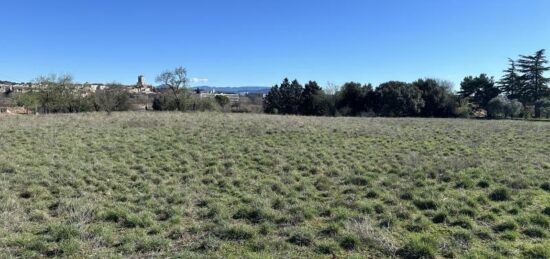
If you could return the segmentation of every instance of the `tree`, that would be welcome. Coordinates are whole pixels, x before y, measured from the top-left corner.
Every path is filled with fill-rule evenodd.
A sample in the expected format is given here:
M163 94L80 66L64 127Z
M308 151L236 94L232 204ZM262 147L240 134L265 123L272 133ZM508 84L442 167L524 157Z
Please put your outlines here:
M281 98L280 106L282 110L280 111L284 114L299 114L300 105L302 92L303 92L303 87L297 80L293 80L290 84L288 79L285 78L279 89Z
M35 81L37 88L38 101L44 113L57 112L71 112L69 105L73 96L75 88L72 76L67 74L58 76L55 73L48 76L39 76Z
M524 90L522 81L520 76L517 70L515 61L509 58L509 68L503 71L505 73L501 79L498 83L501 91L510 99L516 99L521 98Z
M495 85L494 79L489 77L485 74L481 74L477 77L468 76L464 78L464 79L461 83L461 89L459 93L462 98L470 98L473 103L480 107L485 109L489 101L500 94L501 91Z
M339 93L339 100L337 104L337 108L339 109L342 114L347 115L355 116L370 109L371 102L366 102L368 93L373 91L372 86L370 85L362 85L356 82L346 82L342 87Z
M127 111L130 107L130 98L129 93L125 90L123 86L116 84L111 84L105 89L101 90L97 90L94 97L94 106L97 111L104 111L108 113L115 111Z
M176 104L177 110L185 110L185 104L183 103L183 99L186 95L181 93L186 91L186 87L188 82L187 73L186 69L182 67L178 67L172 71L167 70L162 73L157 77L155 81L162 84L162 86L170 89L174 97Z
M540 117L543 117L550 118L550 99L546 98L542 98L538 100L537 99L536 106L539 107Z
M412 83L412 85L417 87L421 91L422 95L422 99L424 100L424 105L420 113L421 116L430 117L448 117L453 115L453 111L455 106L455 99L453 94L450 88L446 86L434 79L420 79Z
M225 108L226 105L229 104L230 101L228 97L226 96L220 95L216 95L215 98L215 100L222 109Z
M271 88L269 92L264 99L263 105L264 107L264 112L269 113L276 114L281 112L282 111L281 102L281 96L278 85L276 85Z
M525 90L523 93L523 99L525 99L527 103L535 105L535 117L540 117L541 114L539 105L537 105L537 101L549 95L548 86L549 78L544 77L544 73L550 70L550 67L545 66L548 62L545 56L545 50L543 49L538 51L533 55L526 56L522 55L518 61L519 70L522 74L521 78L525 85Z
M487 113L490 118L506 118L510 117L513 118L518 116L522 112L523 106L519 101L515 100L511 100L504 96L500 95L490 100L487 105Z
M417 87L404 82L394 81L390 81L380 85L376 90L379 99L378 103L379 103L378 111L385 116L414 116L418 115L424 106L424 102L421 91Z
M328 101L324 92L318 84L314 81L310 81L305 85L304 90L301 96L300 113L304 115L324 115L329 112Z

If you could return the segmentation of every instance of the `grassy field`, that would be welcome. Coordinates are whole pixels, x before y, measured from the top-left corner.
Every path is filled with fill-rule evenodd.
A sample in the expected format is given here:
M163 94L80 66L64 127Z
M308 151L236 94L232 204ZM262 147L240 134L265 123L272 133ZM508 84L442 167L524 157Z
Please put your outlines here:
M204 113L118 113L39 116L0 117L0 257L167 257L271 257L275 258L340 257L374 258L395 257L550 258L550 122L488 121L442 119L320 118Z

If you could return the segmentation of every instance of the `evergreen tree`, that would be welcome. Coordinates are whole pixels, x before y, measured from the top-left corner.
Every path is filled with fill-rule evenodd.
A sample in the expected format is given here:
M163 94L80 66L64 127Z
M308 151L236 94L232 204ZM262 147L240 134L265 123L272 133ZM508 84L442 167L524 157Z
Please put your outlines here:
M288 79L285 79L281 85L280 90L281 94L281 98L282 114L298 114L299 112L301 97L303 90L303 86L299 84L298 80L293 80L290 84Z
M509 59L509 68L503 71L505 73L501 79L498 83L501 90L507 97L509 99L520 99L521 101L522 94L524 90L522 81L520 75L519 75L516 67L516 63L513 59Z
M422 98L425 104L420 113L421 116L428 117L448 117L453 115L453 111L455 103L453 94L450 89L440 84L441 83L434 79L420 79L412 83L412 85L417 87L422 93Z
M525 84L525 90L523 93L523 97L528 104L535 104L535 117L540 117L540 105L537 105L537 101L545 97L549 94L548 89L549 78L544 78L544 72L550 70L550 67L545 66L548 62L545 56L545 49L537 51L534 55L527 56L521 55L518 62L519 70L522 74L521 78Z
M380 107L378 108L381 115L386 116L415 116L419 114L425 103L424 102L421 91L415 86L404 82L394 81L390 81L380 85L376 90L377 94L378 94Z
M320 86L314 81L309 81L305 86L303 92L301 96L300 113L304 115L322 115L326 113L321 106L321 102L324 98L324 93Z
M494 78L489 77L485 74L480 74L480 76L476 77L469 76L464 78L464 79L461 83L461 89L459 93L462 98L470 98L472 102L480 107L485 109L489 101L500 94L500 89L495 86Z
M281 96L280 92L279 87L278 85L274 85L264 99L264 112L276 114L282 112L281 109Z
M342 87L340 94L340 98L337 105L340 110L342 114L354 116L360 114L365 109L364 104L365 94L367 90L367 86L363 86L359 83L355 82L346 82Z

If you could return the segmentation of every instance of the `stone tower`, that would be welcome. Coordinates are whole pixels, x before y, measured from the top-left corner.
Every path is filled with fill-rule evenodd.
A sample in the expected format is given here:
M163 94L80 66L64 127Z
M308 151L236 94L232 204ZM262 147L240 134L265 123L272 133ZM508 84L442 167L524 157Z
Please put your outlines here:
M144 88L145 86L145 80L143 75L139 75L138 77L137 88Z

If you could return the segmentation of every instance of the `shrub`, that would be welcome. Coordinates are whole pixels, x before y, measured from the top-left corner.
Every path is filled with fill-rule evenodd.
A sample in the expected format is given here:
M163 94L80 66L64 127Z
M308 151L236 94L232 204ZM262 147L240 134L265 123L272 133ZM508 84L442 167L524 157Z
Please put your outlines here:
M542 212L544 214L548 216L550 216L550 206L545 208L544 208Z
M542 184L541 184L540 188L543 190L548 191L546 192L550 192L550 182L546 182Z
M511 195L508 189L504 188L500 188L495 190L489 194L489 198L494 201L506 201L511 199Z

